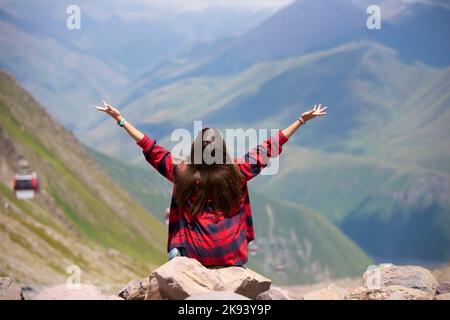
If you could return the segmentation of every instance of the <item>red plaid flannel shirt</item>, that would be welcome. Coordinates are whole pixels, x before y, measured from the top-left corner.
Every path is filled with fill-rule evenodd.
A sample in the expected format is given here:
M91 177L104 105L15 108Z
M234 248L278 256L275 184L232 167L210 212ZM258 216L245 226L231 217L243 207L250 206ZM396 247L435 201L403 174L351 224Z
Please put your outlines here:
M188 257L195 258L204 265L211 266L226 266L230 265L243 266L248 260L248 243L255 238L253 225L252 214L247 186L247 182L259 174L263 168L267 166L271 157L276 157L281 153L283 144L289 140L280 129L276 134L266 140L241 158L235 160L243 176L242 188L243 192L241 201L235 206L230 214L226 215L220 212L216 214L211 206L206 205L203 212L194 217L189 214L189 210L182 210L172 195L169 218L169 231L167 247L168 252L173 248L183 247ZM145 135L137 144L142 148L146 160L161 174L175 184L177 171L182 169L184 165L174 165L171 153L163 147L157 144L155 140Z

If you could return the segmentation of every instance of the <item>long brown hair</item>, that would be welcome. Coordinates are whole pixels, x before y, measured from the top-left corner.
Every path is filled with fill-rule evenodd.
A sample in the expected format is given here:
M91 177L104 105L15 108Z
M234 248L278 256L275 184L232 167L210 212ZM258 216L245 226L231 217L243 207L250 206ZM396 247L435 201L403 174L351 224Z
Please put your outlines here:
M174 195L178 205L182 208L189 208L192 215L196 215L201 212L209 200L216 213L221 210L224 214L229 214L233 208L242 197L242 177L238 168L231 160L227 152L225 142L217 129L213 128L204 128L198 135L191 146L191 152L185 163L185 168L177 172L175 184Z

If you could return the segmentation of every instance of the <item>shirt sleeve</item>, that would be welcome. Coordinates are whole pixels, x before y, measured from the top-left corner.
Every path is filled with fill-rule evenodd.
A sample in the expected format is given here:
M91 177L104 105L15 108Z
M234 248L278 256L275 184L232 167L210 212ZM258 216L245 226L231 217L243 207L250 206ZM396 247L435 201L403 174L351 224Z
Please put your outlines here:
M174 165L172 161L172 155L168 150L161 146L156 143L156 140L149 138L146 134L137 144L142 148L144 156L148 163L154 167L158 172L172 182L174 182Z
M274 158L278 156L282 151L282 146L289 140L280 129L277 133L266 140L250 151L241 158L237 158L237 164L246 182L257 176L264 168L268 166L270 158Z

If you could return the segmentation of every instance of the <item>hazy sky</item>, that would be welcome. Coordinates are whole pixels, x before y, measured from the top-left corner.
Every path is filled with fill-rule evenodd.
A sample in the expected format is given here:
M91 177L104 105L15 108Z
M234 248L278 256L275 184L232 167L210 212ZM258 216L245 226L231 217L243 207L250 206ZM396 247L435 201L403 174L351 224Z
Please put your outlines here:
M72 4L79 5L84 12L95 18L101 19L105 19L113 15L117 15L127 19L151 18L156 16L169 15L182 12L200 12L211 9L221 10L220 9L238 10L242 12L259 11L274 12L294 2L296 0L94 0L24 0L0 0L0 8L5 9L19 17L23 7L36 8L38 12L44 8L49 11L55 16L65 17L61 14L67 6ZM397 11L402 8L405 3L419 2L439 4L448 8L450 5L450 0L351 0L360 5L365 6L371 4L378 4L387 11ZM329 0L331 7L333 4L333 0Z
M295 0L163 0L165 1L157 0L133 0L126 3L132 2L147 5L151 4L153 6L163 8L168 8L176 10L186 10L190 11L197 10L202 10L207 8L218 7L228 8L247 9L277 9L294 1Z
M0 8L5 10L19 18L22 10L34 8L38 11L46 10L56 17L60 16L67 6L74 4L79 6L83 12L87 13L92 17L102 19L110 17L112 15L117 15L127 19L146 18L183 12L201 12L210 9L223 9L245 11L262 11L273 12L295 1L296 0L94 0L32 0L0 0Z
M100 17L104 15L108 15L112 12L126 18L131 18L148 17L154 15L158 15L183 12L199 12L210 9L231 9L243 11L255 11L262 10L275 11L295 1L296 0L130 0L126 1L116 0L101 0L99 1L83 1L84 5L89 8L90 12L95 12L96 16Z

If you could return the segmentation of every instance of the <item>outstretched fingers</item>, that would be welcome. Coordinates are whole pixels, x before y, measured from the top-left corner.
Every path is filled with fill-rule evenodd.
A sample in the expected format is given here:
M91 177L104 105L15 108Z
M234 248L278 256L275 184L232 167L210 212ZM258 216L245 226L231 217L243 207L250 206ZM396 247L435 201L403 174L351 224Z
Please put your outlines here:
M318 104L320 105L315 105L313 109L313 114L316 116L322 116L327 114L327 112L325 112L327 109L327 107L322 107L322 104Z
M103 106L98 106L96 105L91 107L99 111L107 112L107 113L111 111L111 106L108 104L107 104L105 100L102 100L103 104Z
M107 111L111 111L112 109L111 105L109 105L109 104L104 101L106 100L102 100L105 107Z
M102 106L93 106L91 107L99 111L106 111L106 108Z

